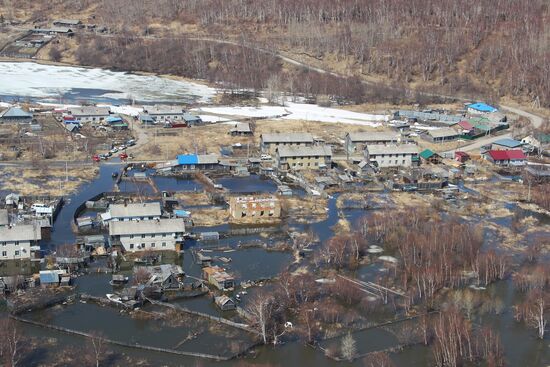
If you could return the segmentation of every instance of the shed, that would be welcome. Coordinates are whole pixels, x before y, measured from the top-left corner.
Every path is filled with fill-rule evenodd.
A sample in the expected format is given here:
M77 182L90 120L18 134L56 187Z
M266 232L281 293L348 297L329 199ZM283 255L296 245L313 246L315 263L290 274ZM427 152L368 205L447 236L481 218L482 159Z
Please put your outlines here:
M188 113L184 113L183 115L183 119L186 123L188 126L197 125L202 123L202 119L199 116Z
M441 162L441 156L429 149L426 149L419 153L420 158L427 162L437 164Z
M470 159L470 157L466 152L460 151L455 151L455 160L459 162L463 163Z
M225 295L223 295L214 298L216 305L223 311L233 310L236 309L236 305L235 301L231 298Z
M474 103L467 106L468 108L468 112L475 113L489 113L498 112L497 108L494 107L490 105L486 104L482 102L476 102L478 103Z

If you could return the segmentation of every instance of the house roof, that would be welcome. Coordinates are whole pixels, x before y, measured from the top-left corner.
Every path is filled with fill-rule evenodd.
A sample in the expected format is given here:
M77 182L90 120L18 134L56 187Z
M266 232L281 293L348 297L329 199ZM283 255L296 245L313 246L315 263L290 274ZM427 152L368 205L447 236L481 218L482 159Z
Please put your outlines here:
M141 217L151 217L149 216L157 217L161 215L161 208L159 202L150 202L148 203L141 203L119 204L111 204L109 207L109 211L112 218L118 218Z
M155 105L151 106L143 106L143 111L151 115L165 115L184 114L184 109L182 106L162 105Z
M119 116L110 116L106 118L106 120L109 124L110 123L122 122L124 120Z
M534 134L533 133L533 137L542 144L550 143L550 134L547 134L538 132Z
M0 241L28 241L41 240L41 230L40 226L31 224L27 224L25 225L19 225L0 227Z
M463 120L458 123L459 126L465 130L471 130L475 127L467 121L465 121Z
M505 138L503 139L498 140L494 142L493 143L493 144L502 146L510 148L514 148L522 146L523 144L522 142L514 139L509 138Z
M195 115L188 113L184 113L183 115L183 119L186 121L199 121L201 120L200 116Z
M112 236L119 235L142 234L147 234L178 233L185 232L185 225L182 219L156 219L154 220L132 221L117 221L109 223L109 235Z
M108 116L110 113L110 107L85 106L82 106L78 107L72 107L69 112L72 115L76 117L83 116Z
M455 151L455 156L465 157L469 157L469 154L465 152L461 151Z
M313 143L314 141L312 134L308 133L267 133L261 135L261 138L264 143Z
M426 149L419 153L419 155L424 159L428 159L432 157L437 154L433 152L433 151L429 149Z
M218 156L214 154L199 155L193 154L184 154L177 156L177 161L178 165L182 165L205 164L218 164Z
M72 29L67 27L52 27L50 28L37 28L32 30L33 32L38 33L71 33L72 31Z
M136 267L136 269L143 268L153 276L153 281L158 280L163 282L167 280L172 275L180 276L184 274L182 267L178 265L172 264L163 264L159 265L140 267Z
M508 160L524 160L527 158L522 150L491 150L486 153L495 161Z
M419 150L418 146L414 144L403 144L399 145L373 145L367 146L367 150L370 155L391 154L418 154Z
M33 114L22 109L23 108L17 107L11 107L6 110L0 113L0 118L32 118Z
M251 132L250 124L248 123L237 123L231 130L231 131L238 132Z
M149 114L145 113L139 113L138 116L141 122L142 121L147 121L152 122L153 120L153 119Z
M280 146L278 149L278 157L299 157L322 156L332 156L332 151L330 146L322 145L317 145L313 146Z
M451 128L442 128L440 129L428 130L428 134L434 138L448 137L453 136L457 136L459 135L457 131Z
M458 115L451 115L434 112L426 112L406 110L400 110L396 113L400 116L410 118L414 118L426 121L437 121L450 124L449 125L458 123L462 117Z
M388 131L375 131L373 132L352 132L347 134L349 138L353 142L365 142L386 141L397 141L398 134Z
M68 123L64 125L65 129L69 131L70 132L72 132L78 129L79 127L79 125L75 123Z
M53 24L65 24L74 25L78 25L82 22L80 20L74 19L58 19L53 22Z
M468 105L468 109L469 108L482 112L495 112L498 110L494 107L489 105L482 102L478 102L476 103L475 103Z

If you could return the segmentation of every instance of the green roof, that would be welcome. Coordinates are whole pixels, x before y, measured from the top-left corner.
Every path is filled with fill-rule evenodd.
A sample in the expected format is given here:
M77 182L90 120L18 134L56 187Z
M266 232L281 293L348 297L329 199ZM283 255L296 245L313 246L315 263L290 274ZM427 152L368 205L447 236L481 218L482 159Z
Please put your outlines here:
M550 134L541 133L537 133L533 135L535 136L535 138L542 144L550 143Z
M424 159L428 159L435 155L435 153L429 149L425 149L425 150L419 153L420 157L422 157Z

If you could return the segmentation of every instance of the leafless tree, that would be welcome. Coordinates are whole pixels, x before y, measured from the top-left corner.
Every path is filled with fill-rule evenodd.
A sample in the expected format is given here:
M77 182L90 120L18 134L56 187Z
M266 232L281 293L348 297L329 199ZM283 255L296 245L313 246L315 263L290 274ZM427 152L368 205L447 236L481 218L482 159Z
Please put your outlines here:
M19 365L23 354L23 336L14 320L10 319L0 319L0 355L4 361L4 365L8 367L15 367Z

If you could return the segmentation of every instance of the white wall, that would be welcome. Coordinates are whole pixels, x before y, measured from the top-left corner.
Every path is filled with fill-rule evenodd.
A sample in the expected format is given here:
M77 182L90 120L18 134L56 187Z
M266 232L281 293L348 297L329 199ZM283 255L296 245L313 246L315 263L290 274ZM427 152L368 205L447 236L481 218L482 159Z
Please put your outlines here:
M0 260L28 259L32 258L31 257L31 246L30 241L20 241L17 243L12 241L10 242L6 242L0 241Z
M120 235L120 241L126 251L130 252L134 252L146 250L152 250L156 251L167 250L175 251L177 242L181 239L181 235L175 237L173 233L168 234L163 234L129 235Z

